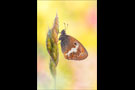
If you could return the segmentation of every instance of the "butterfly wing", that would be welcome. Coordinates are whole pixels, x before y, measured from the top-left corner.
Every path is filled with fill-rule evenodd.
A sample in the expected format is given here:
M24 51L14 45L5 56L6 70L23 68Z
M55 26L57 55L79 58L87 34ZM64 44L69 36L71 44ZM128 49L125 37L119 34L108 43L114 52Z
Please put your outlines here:
M69 60L82 60L86 58L87 58L88 54L86 50L82 44L77 40L71 36L68 35L64 35L62 40L61 41L61 45L62 51L63 53L65 58Z

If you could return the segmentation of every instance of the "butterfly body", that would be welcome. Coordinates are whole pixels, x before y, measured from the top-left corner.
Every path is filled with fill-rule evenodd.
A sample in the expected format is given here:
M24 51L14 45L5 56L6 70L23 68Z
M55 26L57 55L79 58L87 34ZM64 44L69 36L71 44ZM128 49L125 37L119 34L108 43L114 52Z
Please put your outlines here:
M65 58L69 60L82 60L86 58L87 58L88 54L86 50L82 44L76 39L73 37L69 35L66 35L65 31L64 29L61 33L59 40L61 40L61 48Z

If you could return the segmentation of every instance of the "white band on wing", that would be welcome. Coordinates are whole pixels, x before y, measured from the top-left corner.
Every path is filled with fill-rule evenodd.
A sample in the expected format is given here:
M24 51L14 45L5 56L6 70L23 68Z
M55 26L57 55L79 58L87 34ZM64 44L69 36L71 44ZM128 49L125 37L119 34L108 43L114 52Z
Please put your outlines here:
M75 48L71 48L71 50L67 53L65 54L69 56L71 56L69 55L73 52L77 52L77 50L79 46L79 45L80 44L76 43L77 44Z

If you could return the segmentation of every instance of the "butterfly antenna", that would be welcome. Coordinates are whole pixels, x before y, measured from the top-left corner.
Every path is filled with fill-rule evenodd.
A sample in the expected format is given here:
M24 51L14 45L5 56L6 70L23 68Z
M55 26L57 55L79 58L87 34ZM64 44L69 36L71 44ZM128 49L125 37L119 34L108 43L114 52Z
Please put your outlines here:
M66 27L66 24L64 22L65 30L66 31L68 27L68 23Z
M68 29L68 25L67 23L67 27Z
M66 29L66 24L64 23L65 31Z

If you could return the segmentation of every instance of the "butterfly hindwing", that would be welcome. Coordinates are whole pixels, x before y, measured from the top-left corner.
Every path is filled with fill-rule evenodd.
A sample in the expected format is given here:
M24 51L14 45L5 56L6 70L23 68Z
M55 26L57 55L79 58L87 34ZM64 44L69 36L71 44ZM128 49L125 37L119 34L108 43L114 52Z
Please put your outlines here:
M61 42L62 53L63 52L65 58L69 60L81 60L85 59L88 55L87 51L86 50L82 44L77 40L71 36L67 35L63 35L62 39L63 37L63 40Z

